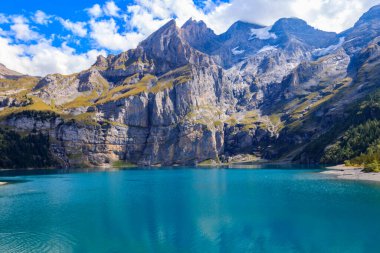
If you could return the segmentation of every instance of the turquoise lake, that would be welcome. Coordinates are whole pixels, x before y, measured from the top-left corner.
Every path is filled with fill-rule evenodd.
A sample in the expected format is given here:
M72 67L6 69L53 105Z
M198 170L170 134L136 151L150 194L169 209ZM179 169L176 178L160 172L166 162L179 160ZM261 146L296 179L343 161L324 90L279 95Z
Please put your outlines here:
M136 169L104 172L56 173L43 173L11 176L7 174L0 175L0 180L15 180L12 184L0 187L0 252L182 252L277 252L281 253L296 252L348 252L380 252L380 184L374 183L337 180L309 169L227 169L169 168L167 169L143 170Z

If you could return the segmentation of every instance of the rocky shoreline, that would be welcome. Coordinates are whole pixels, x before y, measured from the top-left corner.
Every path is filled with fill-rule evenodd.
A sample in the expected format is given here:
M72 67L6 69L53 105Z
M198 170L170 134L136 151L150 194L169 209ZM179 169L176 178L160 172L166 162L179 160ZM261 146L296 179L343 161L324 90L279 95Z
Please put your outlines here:
M328 166L326 171L321 172L322 174L334 176L339 179L350 180L369 181L380 182L380 173L370 173L362 172L363 168L357 167L348 167L344 165L336 165L338 166L329 167Z

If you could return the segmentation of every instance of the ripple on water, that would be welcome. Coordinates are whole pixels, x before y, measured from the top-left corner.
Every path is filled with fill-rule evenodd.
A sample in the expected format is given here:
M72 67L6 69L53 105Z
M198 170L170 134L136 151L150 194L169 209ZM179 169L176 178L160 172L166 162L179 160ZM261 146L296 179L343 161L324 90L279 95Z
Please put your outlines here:
M15 252L20 253L26 252L30 253L53 252L72 252L74 247L75 243L74 239L69 235L64 233L58 233L52 232L51 234L45 233L21 232L17 232L15 233L0 233L0 252L4 252L11 253Z

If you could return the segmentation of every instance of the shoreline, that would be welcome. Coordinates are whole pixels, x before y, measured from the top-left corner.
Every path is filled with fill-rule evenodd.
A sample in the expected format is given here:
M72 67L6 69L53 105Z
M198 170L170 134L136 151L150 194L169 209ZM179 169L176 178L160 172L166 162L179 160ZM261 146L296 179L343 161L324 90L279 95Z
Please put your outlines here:
M347 180L366 181L379 182L380 184L380 173L367 173L362 171L363 169L362 167L358 167L341 165L340 165L329 167L325 168L328 170L321 172L321 173L325 175L330 175L335 177L339 179Z

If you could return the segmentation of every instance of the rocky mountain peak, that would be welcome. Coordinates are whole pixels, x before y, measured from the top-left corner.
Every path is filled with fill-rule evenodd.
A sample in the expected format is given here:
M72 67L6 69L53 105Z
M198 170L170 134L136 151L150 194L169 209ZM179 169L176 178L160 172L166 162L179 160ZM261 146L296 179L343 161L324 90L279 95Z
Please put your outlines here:
M176 20L172 19L160 28L139 44L139 46L144 47L150 47L154 45L152 44L161 44L156 42L162 42L164 42L160 40L165 37L167 38L172 37L179 37L179 28L177 27ZM156 39L161 39L158 41L156 41Z
M139 47L143 48L145 51L157 53L162 52L173 49L179 45L184 43L184 41L180 35L180 30L177 26L174 19L167 23L139 44Z
M336 43L339 41L337 33L331 32L327 32L316 29L308 24L304 20L296 18L283 18L274 23L270 32L275 33L278 38L278 44L288 44L291 40L296 41L300 41L309 46L316 48L324 48Z
M99 55L97 58L97 59L93 66L95 67L102 68L106 68L108 67L108 63L107 58L102 55Z
M212 29L208 28L206 24L202 21L197 21L191 18L181 27L181 32L184 39L193 47L203 52L209 52L210 50L211 49L217 45L217 41L216 40L217 36Z
M313 28L307 24L307 22L301 19L297 18L282 18L277 21L274 24L272 28L272 31L295 31L293 32L297 31Z
M199 21L196 20L192 18L189 18L183 25L181 28L184 30L191 29L195 29L208 30L212 31L212 30L208 28L205 22L201 20Z
M176 24L175 20L171 20L150 36L138 45L143 51L147 58L153 60L157 74L162 74L166 72L191 63L201 64L206 63L207 66L210 62L209 57L194 49L184 37L183 32Z
M247 22L246 21L238 20L230 26L229 31L238 30L243 30L248 28L249 29L254 28L258 29L259 28L264 28L265 26L259 24Z
M234 23L233 23L226 32L220 35L220 39L223 40L227 40L232 38L230 37L233 37L238 34L238 35L247 37L248 40L251 35L251 29L259 29L264 28L264 26L256 24L254 24L242 21L238 21Z

